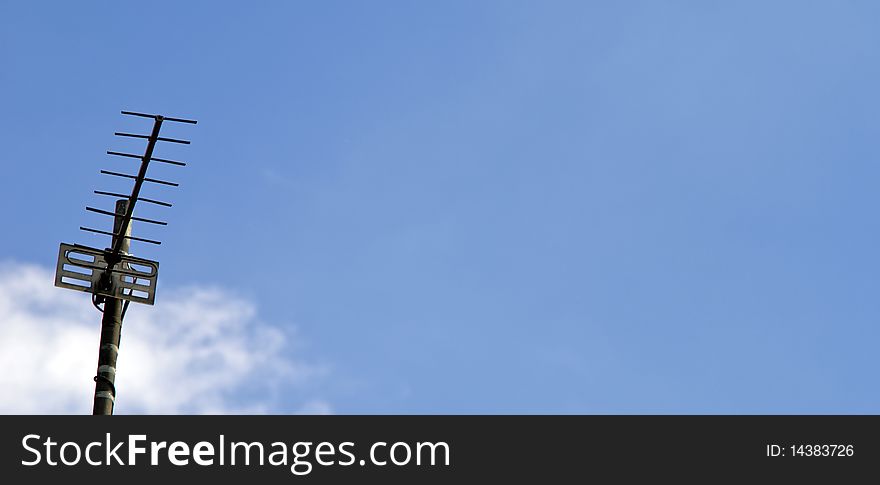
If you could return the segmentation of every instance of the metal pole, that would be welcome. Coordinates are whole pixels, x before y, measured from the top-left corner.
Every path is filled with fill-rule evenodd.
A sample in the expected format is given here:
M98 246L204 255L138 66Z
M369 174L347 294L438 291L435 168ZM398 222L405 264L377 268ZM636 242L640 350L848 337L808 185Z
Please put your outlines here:
M119 234L123 232L130 236L130 225L135 205L138 199L140 190L145 178L146 173L156 144L163 120L163 116L156 116L151 134L148 138L148 141L144 156L130 196L124 212L125 216L120 220L117 216L116 220L119 224L120 231L117 227L114 227L114 233ZM114 238L113 245L113 252L117 254L121 251L127 251L128 245L130 240L126 238ZM119 210L115 213L119 214Z
M94 398L93 415L112 415L115 401L115 376L121 333L123 306L123 301L115 298L106 297L104 306L99 351L99 355ZM119 248L120 252L128 253L130 246L130 240L121 236L129 236L131 232L131 224L123 224L128 210L129 201L125 198L116 202L114 226L113 232L118 235L113 237L113 248ZM119 233L125 225L125 234Z

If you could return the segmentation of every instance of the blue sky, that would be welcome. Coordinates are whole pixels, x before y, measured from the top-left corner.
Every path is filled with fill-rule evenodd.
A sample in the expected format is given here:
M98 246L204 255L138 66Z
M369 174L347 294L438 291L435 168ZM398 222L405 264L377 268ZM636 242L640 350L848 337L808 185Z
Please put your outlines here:
M108 222L81 207L102 202L90 190L127 187L98 175L98 169L135 169L104 154L107 149L142 150L142 142L114 139L113 131L148 132L150 123L118 115L124 109L199 119L198 126L169 126L165 134L194 140L189 147L161 146L155 156L189 161L187 168L156 166L150 173L180 181L180 189L149 188L152 195L174 201L174 209L142 207L141 215L170 221L168 228L135 227L135 233L165 241L159 248L134 244L134 254L161 261L158 306L167 287L220 287L253 305L260 321L292 335L278 357L306 361L326 371L307 385L280 386L270 412L295 412L293 403L312 395L339 413L875 413L880 400L877 386L879 227L874 212L878 202L880 39L875 2L158 2L146 6L113 2L4 2L0 7L0 84L3 94L0 259L51 268L61 241L103 246L106 240L76 230ZM253 395L243 390L227 399L244 407Z

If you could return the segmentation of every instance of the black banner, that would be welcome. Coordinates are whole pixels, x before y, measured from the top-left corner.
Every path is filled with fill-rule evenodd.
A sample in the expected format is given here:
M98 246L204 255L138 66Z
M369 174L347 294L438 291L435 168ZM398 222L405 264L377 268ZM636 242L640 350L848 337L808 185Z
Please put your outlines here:
M583 483L594 478L624 482L636 479L677 479L704 483L732 477L762 484L772 479L828 478L837 483L851 483L875 476L880 456L880 417L874 416L112 416L1 416L0 474L16 479L4 483L83 482L90 479L117 480L136 483L170 479L226 480L258 479L276 483L467 483L476 480Z

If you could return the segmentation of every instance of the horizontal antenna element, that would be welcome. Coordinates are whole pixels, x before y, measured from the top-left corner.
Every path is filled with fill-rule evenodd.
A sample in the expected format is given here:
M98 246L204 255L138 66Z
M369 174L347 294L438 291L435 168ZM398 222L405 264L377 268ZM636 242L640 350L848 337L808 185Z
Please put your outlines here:
M138 176L105 170L101 170L100 173L115 176L133 179L137 181L143 181L161 184L177 187L179 184L172 182L149 178L141 178Z
M120 216L124 214L120 214L87 206L85 210L105 215L116 216ZM160 221L143 218L132 216L131 219L133 220L160 225L167 225L167 222Z
M120 236L119 234L111 232L94 229L81 226L79 230L101 234L108 235L114 237L122 237L126 239L154 244L157 245L161 245L160 241L142 238L131 236Z
M154 158L149 159L152 161L156 161L175 165L182 166L186 166L186 163L177 161L158 158ZM141 155L130 154L112 151L107 151L107 154L126 157L138 159L142 159Z
M165 117L158 115L140 113L136 112L126 111L121 111L122 115L127 115L143 117L156 119L161 117L165 121L179 122L193 124L197 124L197 120L191 120L179 118Z
M172 207L171 203L164 202L147 198L139 197L137 200L146 202L162 206L168 207ZM128 195L110 192L94 190L94 194L103 195L116 197L121 198L127 198Z
M117 132L113 134L117 136L138 138L150 140L153 139L151 136L146 135L134 134ZM182 144L190 144L190 141L168 138L160 137L156 137L155 140L164 141Z

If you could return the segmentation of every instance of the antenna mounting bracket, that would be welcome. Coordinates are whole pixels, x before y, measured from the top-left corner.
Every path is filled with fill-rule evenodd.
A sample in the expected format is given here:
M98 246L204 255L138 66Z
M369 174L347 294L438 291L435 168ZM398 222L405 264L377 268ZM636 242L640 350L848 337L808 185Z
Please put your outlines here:
M158 273L158 262L132 256L125 254L120 254L114 258L112 250L102 250L80 245L62 243L60 247L55 276L55 286L87 292L97 295L152 305L155 299L155 292ZM111 264L114 259L118 260Z

